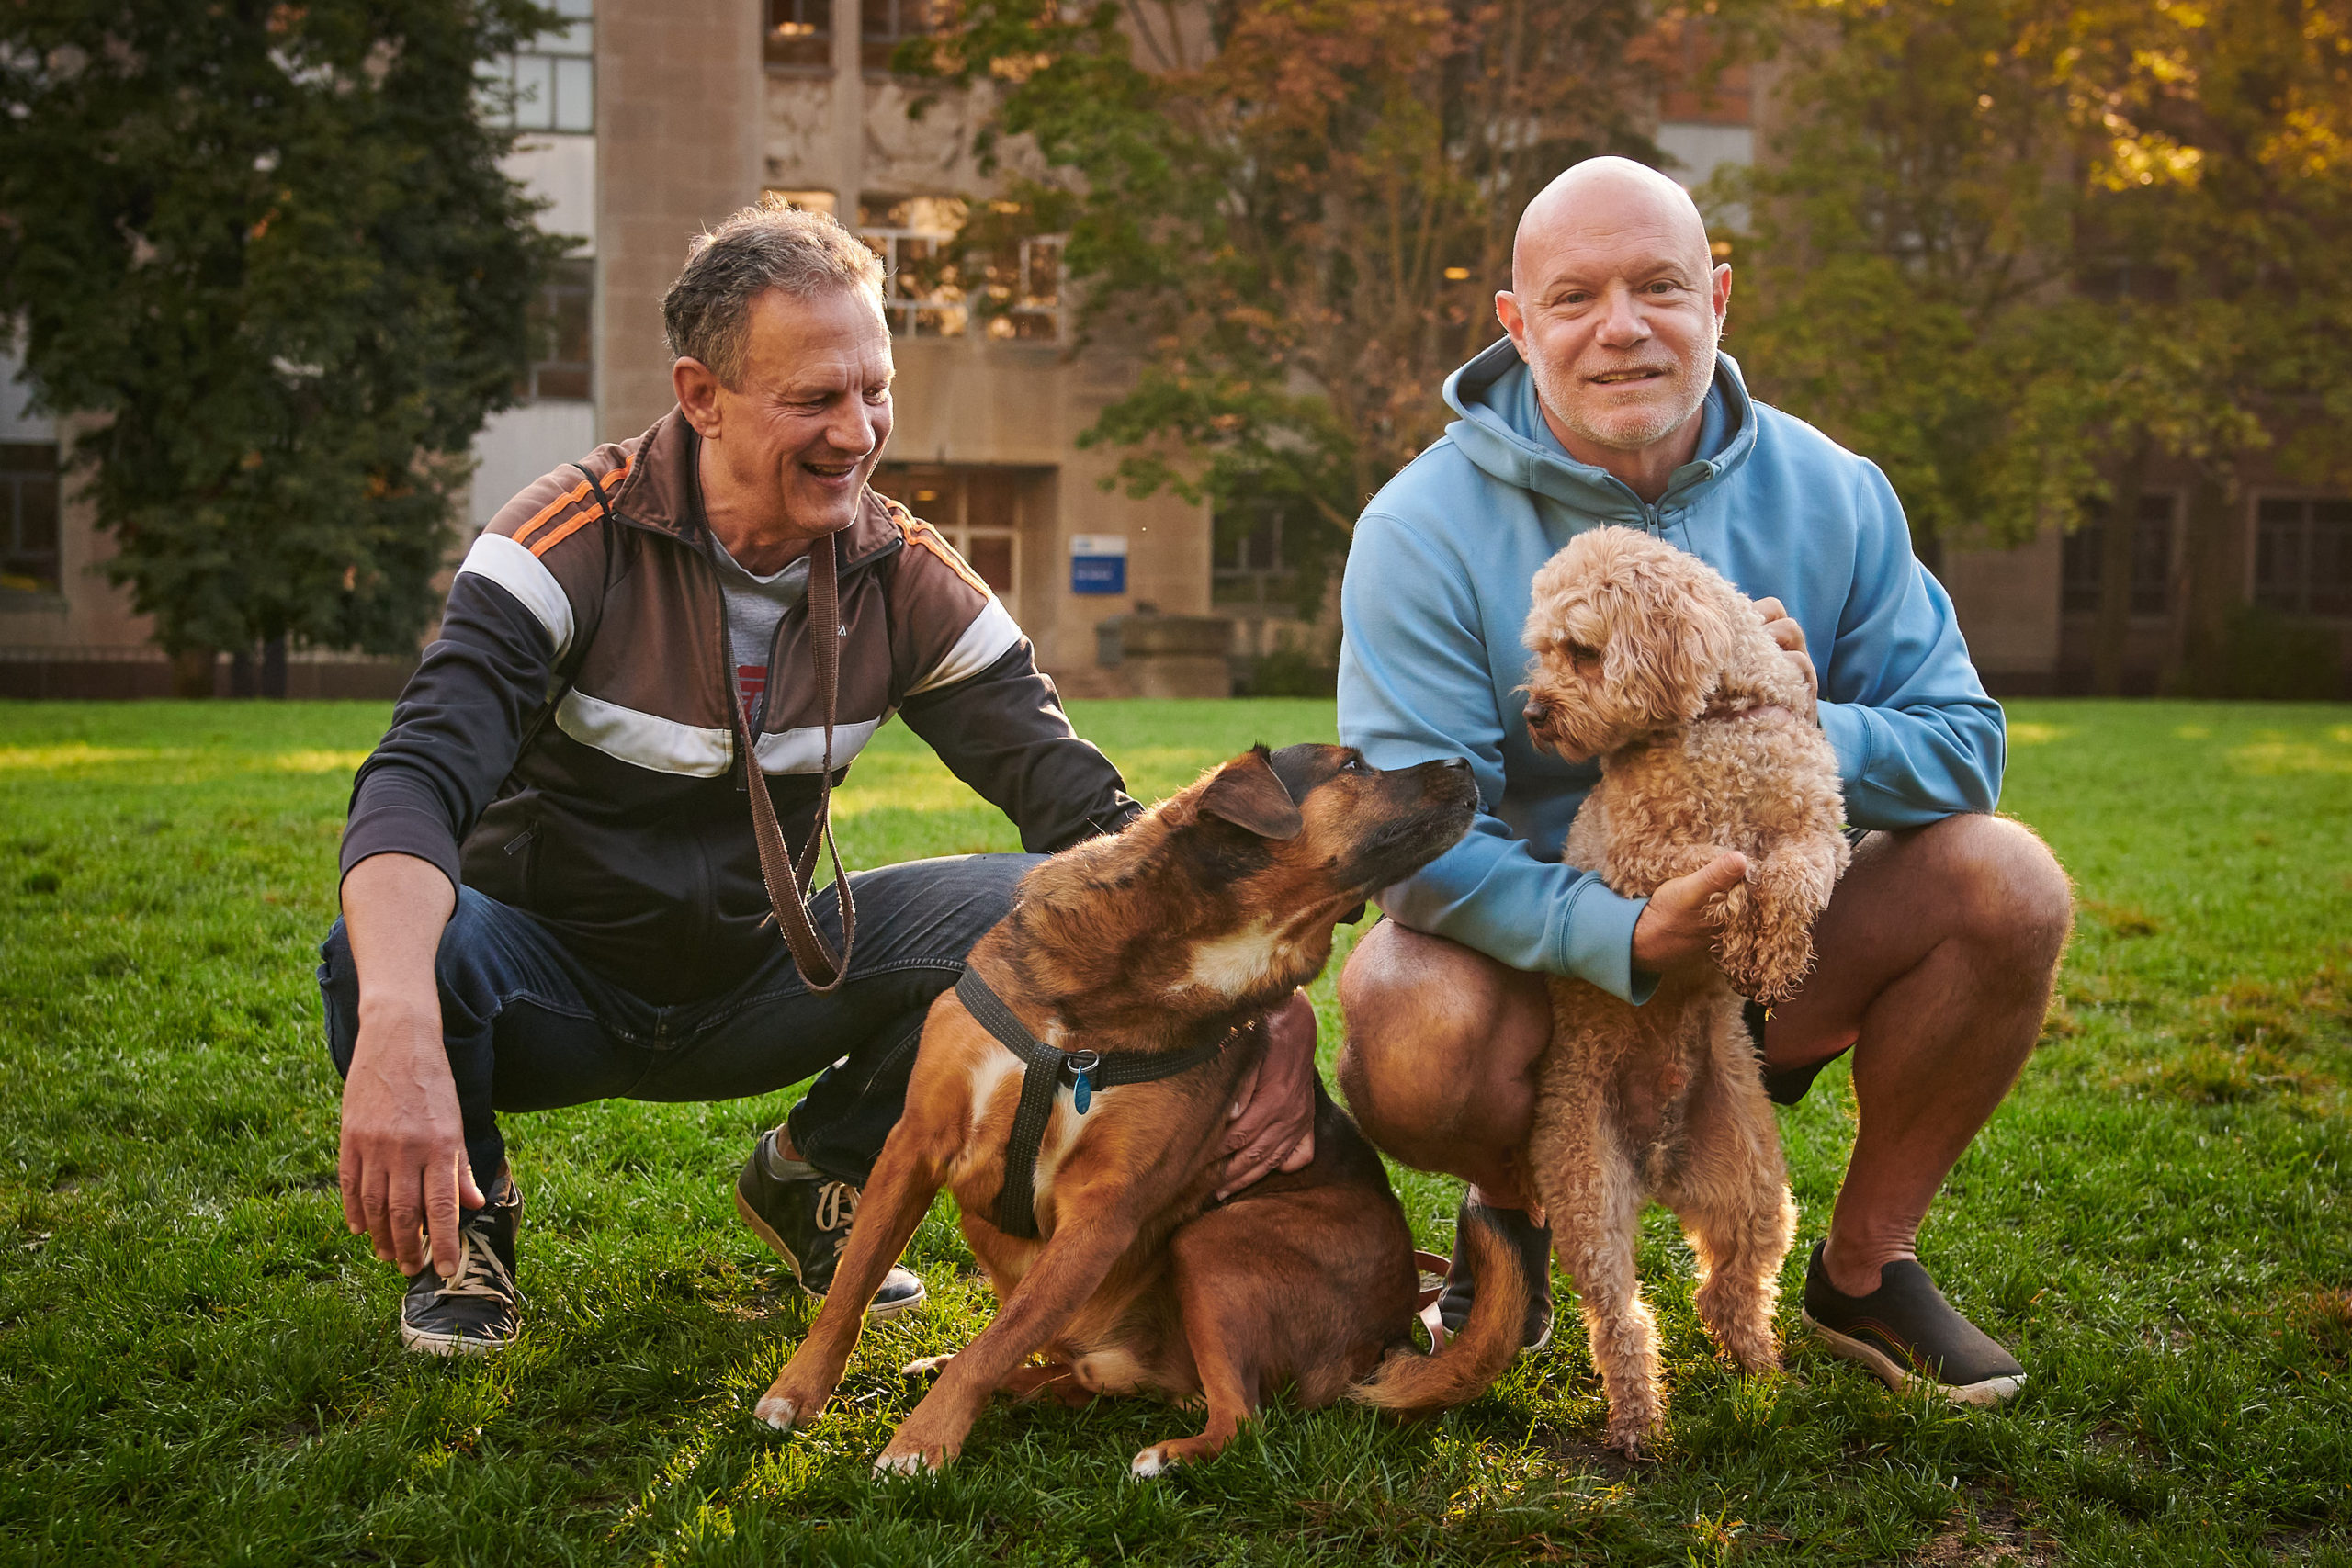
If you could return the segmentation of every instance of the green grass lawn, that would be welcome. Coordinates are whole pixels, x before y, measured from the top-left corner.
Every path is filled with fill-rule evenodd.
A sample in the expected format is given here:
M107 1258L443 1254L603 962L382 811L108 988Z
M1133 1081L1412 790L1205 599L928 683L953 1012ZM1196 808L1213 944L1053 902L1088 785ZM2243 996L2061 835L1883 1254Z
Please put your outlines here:
M807 1326L808 1308L732 1212L729 1185L752 1138L793 1097L702 1106L605 1105L506 1120L526 1194L526 1340L499 1361L446 1365L403 1355L393 1334L398 1280L343 1228L334 1186L338 1086L321 1041L312 949L332 919L334 853L349 775L387 718L375 705L0 705L0 1561L56 1563L957 1562L2352 1562L2352 708L2040 703L2016 705L2006 809L2042 831L2078 881L2083 911L2044 1041L2019 1089L1956 1171L1922 1247L1959 1304L2022 1355L2032 1381L2013 1408L1969 1415L1900 1397L1806 1346L1789 1304L1790 1375L1746 1382L1717 1368L1690 1308L1690 1257L1665 1215L1652 1212L1642 1262L1668 1340L1674 1404L1666 1457L1628 1468L1598 1450L1603 1403L1572 1317L1555 1347L1447 1419L1400 1428L1353 1408L1305 1416L1279 1405L1216 1462L1152 1483L1125 1479L1132 1452L1194 1418L1144 1401L989 1412L946 1477L876 1486L867 1463L919 1393L894 1369L976 1333L987 1302L943 1201L912 1247L933 1307L868 1336L819 1429L786 1438L754 1422L750 1407ZM1074 716L1150 798L1246 744L1331 737L1328 703L1075 704ZM1013 845L1012 832L894 728L867 751L839 807L852 863ZM1825 1222L1851 1131L1850 1080L1838 1067L1781 1122L1804 1220L1786 1285ZM1442 1246L1451 1185L1399 1179L1423 1243ZM1329 975L1317 987L1327 1065L1338 1036Z

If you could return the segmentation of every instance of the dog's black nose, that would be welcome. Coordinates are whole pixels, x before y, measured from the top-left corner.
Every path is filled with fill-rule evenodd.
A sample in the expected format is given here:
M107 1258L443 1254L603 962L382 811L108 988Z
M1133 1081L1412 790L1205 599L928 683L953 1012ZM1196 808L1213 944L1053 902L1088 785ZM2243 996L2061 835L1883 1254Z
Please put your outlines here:
M1443 760L1443 764L1449 769L1465 773L1471 770L1472 764L1466 758L1450 758Z
M1548 710L1542 704L1531 703L1523 710L1523 718L1530 725L1540 725L1546 718Z

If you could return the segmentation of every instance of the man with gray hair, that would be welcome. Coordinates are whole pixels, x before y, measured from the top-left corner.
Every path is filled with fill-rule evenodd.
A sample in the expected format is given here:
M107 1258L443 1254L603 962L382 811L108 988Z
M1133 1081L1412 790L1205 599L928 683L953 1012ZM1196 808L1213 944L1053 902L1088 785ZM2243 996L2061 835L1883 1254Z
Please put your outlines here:
M830 219L766 204L736 213L698 242L663 302L678 406L641 436L598 449L526 488L499 513L458 569L441 626L356 784L341 855L343 916L322 944L320 974L331 1052L345 1077L340 1176L346 1222L409 1278L400 1332L410 1348L437 1354L492 1349L518 1333L514 1245L521 1204L495 1115L613 1098L694 1101L759 1094L820 1075L784 1124L762 1135L736 1183L738 1211L814 1294L828 1288L862 1183L899 1111L924 1016L1037 856L1123 827L1138 810L1109 761L1074 733L1012 616L933 530L867 487L891 427L892 356L874 254ZM846 875L810 894L831 784L893 713L1019 827L1027 854L955 857ZM1313 1013L1299 998L1271 1019L1268 1065L1228 1133L1227 1190L1311 1156ZM895 1314L924 1299L921 1280L894 1269L868 1311Z

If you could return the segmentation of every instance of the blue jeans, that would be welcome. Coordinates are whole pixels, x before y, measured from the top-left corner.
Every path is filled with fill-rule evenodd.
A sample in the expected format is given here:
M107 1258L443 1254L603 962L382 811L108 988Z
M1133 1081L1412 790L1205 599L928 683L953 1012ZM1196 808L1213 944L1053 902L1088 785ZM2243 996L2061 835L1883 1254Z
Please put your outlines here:
M800 1155L828 1176L862 1186L900 1112L924 1018L933 998L958 979L970 947L1008 910L1015 883L1044 857L999 853L908 863L851 876L858 919L849 980L827 996L809 993L779 935L770 959L729 992L673 1006L654 1007L587 969L533 916L462 887L435 959L445 1039L461 1110L467 1153L477 1180L488 1184L505 1159L496 1112L550 1109L611 1098L674 1103L763 1095L820 1073L787 1121ZM338 1070L347 1075L357 1031L358 986L343 922L338 919L322 946L319 973L329 1047ZM813 903L815 924L838 945L839 905L830 886Z

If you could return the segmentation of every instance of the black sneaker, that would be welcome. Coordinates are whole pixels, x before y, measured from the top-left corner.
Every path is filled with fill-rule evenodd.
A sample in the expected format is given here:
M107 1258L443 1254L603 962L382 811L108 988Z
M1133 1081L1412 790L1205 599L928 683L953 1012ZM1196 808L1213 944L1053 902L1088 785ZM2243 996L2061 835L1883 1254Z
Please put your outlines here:
M1880 1288L1862 1298L1845 1295L1829 1282L1822 1263L1824 1243L1815 1243L1808 1265L1801 1319L1831 1352L1861 1364L1897 1390L1920 1382L1958 1404L1994 1405L2018 1393L2026 1381L2026 1372L2012 1355L1951 1307L1916 1259L1900 1259L1882 1266Z
M1554 1315L1551 1288L1552 1241L1548 1227L1536 1224L1524 1211L1493 1208L1482 1203L1476 1205L1490 1224L1514 1247L1530 1294L1521 1344L1524 1350L1540 1351L1547 1347L1553 1333ZM1458 1335L1467 1321L1475 1296L1475 1285L1465 1236L1473 1202L1466 1194L1457 1211L1454 1243L1446 1280L1433 1308L1448 1337Z
M860 1190L850 1183L828 1179L804 1161L781 1159L775 1152L775 1131L763 1134L740 1175L736 1190L737 1208L747 1225L788 1264L803 1289L821 1299L830 1290L841 1253L852 1228ZM920 1278L902 1267L893 1266L865 1312L869 1319L881 1320L911 1309L926 1300L926 1289Z
M401 1307L401 1338L409 1350L430 1355L482 1354L509 1346L519 1334L519 1299L514 1281L516 1236L523 1204L518 1187L503 1171L486 1208L461 1214L458 1234L459 1255L457 1266L446 1283L431 1263L410 1280Z

